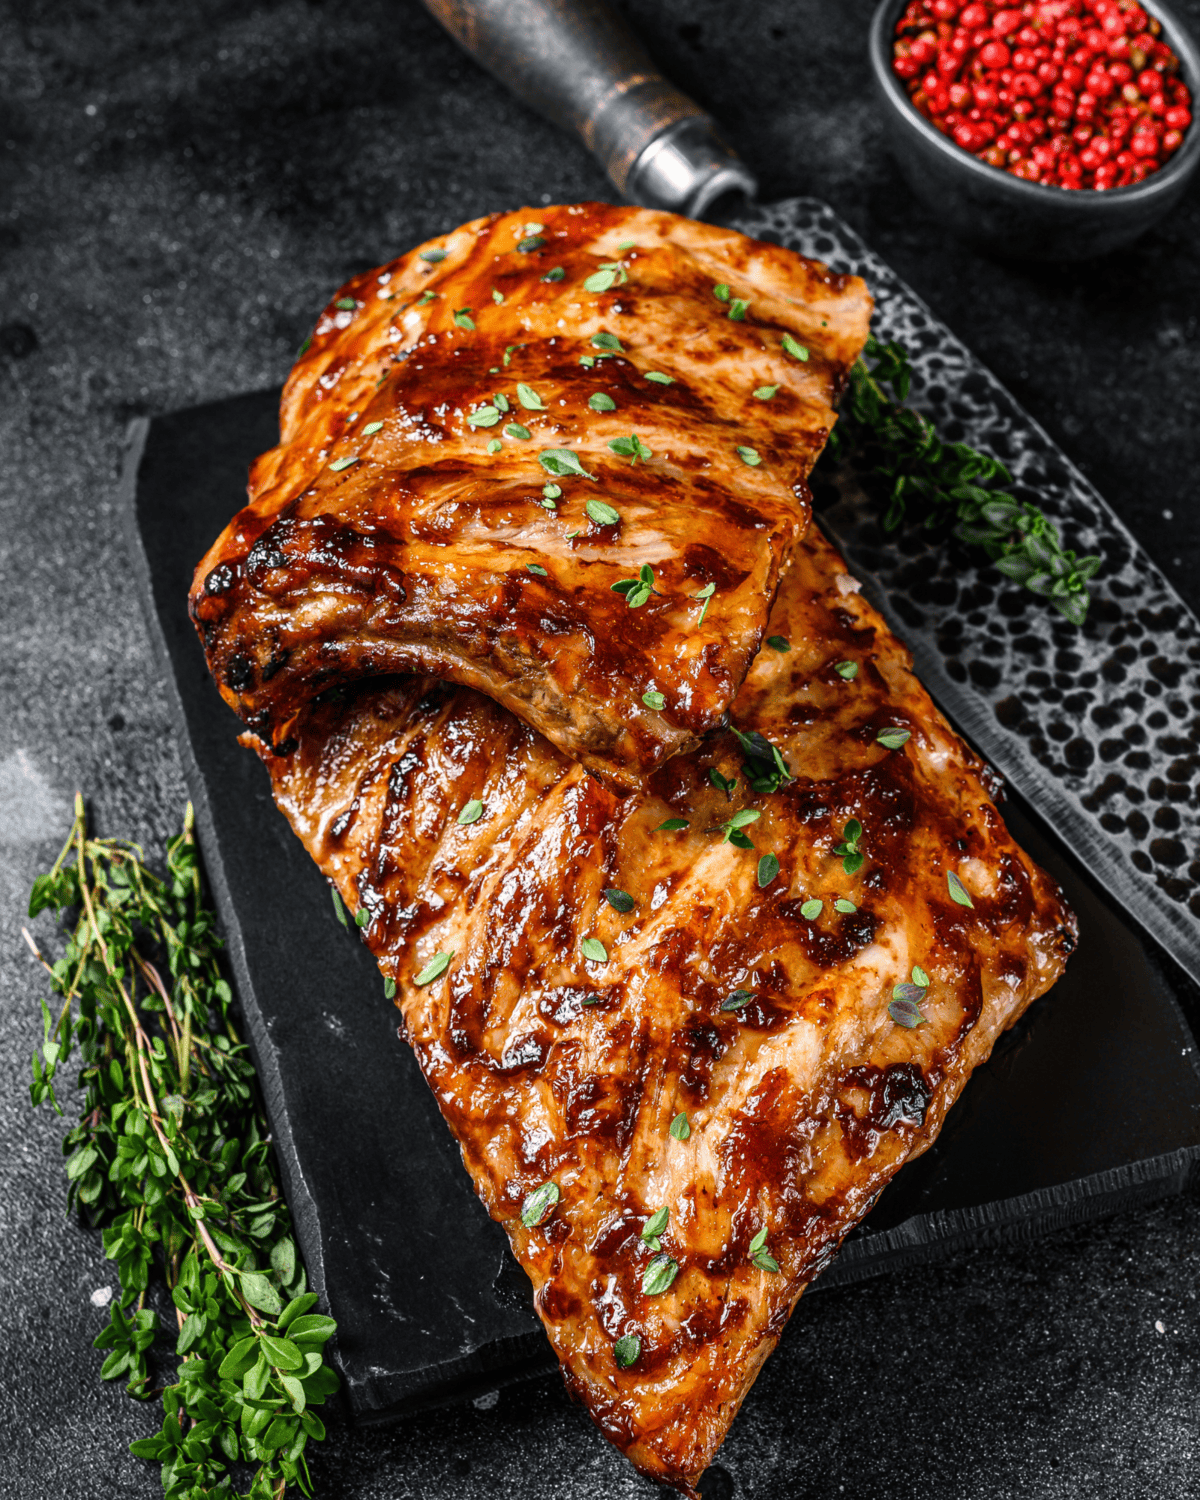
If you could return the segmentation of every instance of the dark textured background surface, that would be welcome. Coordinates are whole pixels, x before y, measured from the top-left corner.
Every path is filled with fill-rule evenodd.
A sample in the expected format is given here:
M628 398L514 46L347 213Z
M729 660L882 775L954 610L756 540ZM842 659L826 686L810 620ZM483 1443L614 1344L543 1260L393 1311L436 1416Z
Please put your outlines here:
M184 790L113 507L127 419L279 381L328 292L345 276L481 211L606 193L591 161L482 77L411 0L170 5L164 0L11 0L0 14L0 1169L0 1495L66 1500L158 1494L156 1473L124 1452L152 1416L97 1380L95 1290L116 1285L97 1238L62 1220L57 1123L28 1113L25 1082L39 982L18 941L23 890L58 848L76 785L89 791L98 827L157 843L176 826ZM953 1500L1181 1497L1196 1493L1200 1343L1196 1303L1200 1194L1146 1212L817 1298L802 1307L742 1412L705 1490L708 1496ZM639 0L625 7L663 66L717 114L774 196L807 191L827 198L980 354L1098 484L1195 608L1200 604L1200 522L1194 502L1200 446L1200 193L1134 250L1092 266L1037 270L1001 264L954 246L909 198L885 153L866 85L864 0L780 0L756 4ZM312 1467L327 1499L645 1497L654 1492L596 1437L555 1377L385 1432L351 1433L337 1422ZM1177 5L1200 30L1200 0Z

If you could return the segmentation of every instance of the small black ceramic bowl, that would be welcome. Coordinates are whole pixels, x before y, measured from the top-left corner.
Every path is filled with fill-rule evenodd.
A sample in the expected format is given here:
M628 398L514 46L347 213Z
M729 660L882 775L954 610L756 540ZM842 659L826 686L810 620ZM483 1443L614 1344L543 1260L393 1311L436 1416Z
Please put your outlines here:
M1127 246L1176 205L1200 163L1200 119L1187 128L1181 145L1165 165L1138 184L1104 191L1072 190L1026 181L982 162L941 133L914 106L892 68L894 34L907 0L883 0L874 14L870 37L870 54L874 84L886 119L890 146L911 189L954 234L987 250L1030 260L1082 260ZM1164 38L1179 57L1184 79L1195 100L1200 90L1200 50L1176 17L1157 0L1147 0L1146 10L1162 22Z

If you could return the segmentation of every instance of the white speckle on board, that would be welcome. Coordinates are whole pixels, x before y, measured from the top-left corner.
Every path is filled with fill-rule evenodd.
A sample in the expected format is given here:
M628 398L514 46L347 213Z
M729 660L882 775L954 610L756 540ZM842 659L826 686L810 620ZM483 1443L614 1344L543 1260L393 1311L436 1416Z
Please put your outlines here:
M90 1299L93 1306L100 1307L105 1307L111 1302L113 1294L111 1287L107 1286L97 1287L91 1294Z
M67 804L53 789L22 748L0 762L0 839L9 846L35 845L45 840L61 839L71 824Z
M487 1392L473 1400L473 1406L477 1409L483 1411L491 1410L498 1404L499 1398L499 1390L493 1390Z
M1165 1334L1166 1331L1164 1323L1160 1320L1156 1320L1155 1325L1156 1331L1160 1334Z

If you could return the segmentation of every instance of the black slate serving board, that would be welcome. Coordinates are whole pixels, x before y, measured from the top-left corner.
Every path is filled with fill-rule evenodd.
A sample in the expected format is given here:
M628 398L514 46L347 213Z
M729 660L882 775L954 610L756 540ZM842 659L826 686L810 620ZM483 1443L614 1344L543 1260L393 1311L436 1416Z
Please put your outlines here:
M336 924L327 885L272 804L265 771L236 741L239 725L210 682L184 603L194 564L242 501L248 462L276 440L277 392L261 392L135 424L126 474L127 519L149 618L177 723L205 854L306 1264L339 1324L337 1352L352 1409L359 1420L383 1420L442 1400L459 1399L553 1366L553 1358L532 1309L528 1283L477 1199L408 1048L369 952ZM1059 879L1080 918L1081 945L1064 978L1001 1043L972 1080L934 1147L898 1177L814 1288L838 1285L968 1246L1034 1233L1181 1189L1200 1154L1200 1083L1194 1046L1153 948L1012 796L1003 807L1013 834Z

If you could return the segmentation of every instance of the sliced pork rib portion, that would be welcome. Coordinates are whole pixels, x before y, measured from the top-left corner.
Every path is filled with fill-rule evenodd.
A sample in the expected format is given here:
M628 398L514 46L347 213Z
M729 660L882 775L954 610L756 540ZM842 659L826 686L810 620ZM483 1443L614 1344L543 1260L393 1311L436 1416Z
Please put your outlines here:
M378 673L426 673L483 690L613 786L627 788L721 723L759 646L785 551L809 520L808 473L834 422L832 406L867 335L871 303L863 284L777 246L663 213L590 204L482 218L346 285L324 315L284 390L280 443L253 466L249 500L200 563L191 592L191 610L222 694L261 737L282 747L303 704L329 687Z
M349 906L369 913L365 937L395 985L407 1033L483 1201L508 1232L568 1381L603 1430L644 1472L691 1494L800 1295L902 1164L932 1143L948 1109L1003 1030L1057 979L1074 944L1075 922L1055 885L1010 839L973 758L912 674L909 658L815 529L790 555L760 653L734 703L732 729L662 766L639 795L618 798L509 712L478 693L424 679L364 685L320 699L293 726L298 748L286 758L260 747L280 808Z

